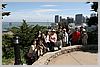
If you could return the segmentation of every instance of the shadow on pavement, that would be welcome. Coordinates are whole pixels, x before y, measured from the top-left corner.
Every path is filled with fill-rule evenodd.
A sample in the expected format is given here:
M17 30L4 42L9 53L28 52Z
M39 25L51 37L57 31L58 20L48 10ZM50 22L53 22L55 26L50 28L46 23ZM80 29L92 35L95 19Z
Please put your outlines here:
M84 45L86 46L82 46L80 50L84 52L97 53L98 53L98 45Z

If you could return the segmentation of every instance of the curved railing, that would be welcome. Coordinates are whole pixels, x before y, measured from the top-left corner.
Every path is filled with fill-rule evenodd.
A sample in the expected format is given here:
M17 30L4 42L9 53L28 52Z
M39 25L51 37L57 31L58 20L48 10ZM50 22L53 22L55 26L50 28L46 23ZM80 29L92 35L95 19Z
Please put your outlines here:
M76 46L63 47L64 48L56 52L50 56L45 59L45 61L44 60L42 61L41 59L36 61L37 62L33 63L33 65L36 64L41 64L48 65L48 64L52 59L56 58L56 57L61 55L64 54L76 51L79 51L82 46L83 45L74 45ZM45 56L43 57L45 58ZM40 62L42 63L39 63Z

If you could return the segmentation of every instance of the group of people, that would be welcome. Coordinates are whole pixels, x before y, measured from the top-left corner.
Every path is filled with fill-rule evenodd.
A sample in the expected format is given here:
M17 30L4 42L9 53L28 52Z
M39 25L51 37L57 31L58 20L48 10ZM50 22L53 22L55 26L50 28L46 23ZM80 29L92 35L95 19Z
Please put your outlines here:
M58 47L58 49L62 49L60 48L68 46L71 45L69 46L74 45L86 45L87 43L88 36L87 33L86 29L83 27L79 27L81 28L76 27L73 32L72 30L67 28L68 29L64 28L63 29L61 28L57 30L53 29L48 30L45 34L40 31L39 31L37 36L36 34L36 39L32 42L33 46L32 44L28 54L28 57L32 57L32 58L29 59L32 59L33 57L33 55L35 60L36 58L37 60L36 56L36 54L38 58L39 56L44 54L46 52L50 51L54 51L55 50L54 47Z
M46 35L44 37L47 49L51 51L54 51L54 47L58 47L58 49L60 49L65 46L74 45L86 45L87 43L87 41L88 37L87 32L85 28L81 26L80 28L76 27L74 31L72 31L69 29L64 28L62 29L58 29L57 31L53 29L54 30L48 31L47 31Z
M84 27L80 27L80 28L79 30L76 26L75 30L71 35L71 39L72 45L79 45L77 44L83 45L87 45L88 34L87 33L86 29Z

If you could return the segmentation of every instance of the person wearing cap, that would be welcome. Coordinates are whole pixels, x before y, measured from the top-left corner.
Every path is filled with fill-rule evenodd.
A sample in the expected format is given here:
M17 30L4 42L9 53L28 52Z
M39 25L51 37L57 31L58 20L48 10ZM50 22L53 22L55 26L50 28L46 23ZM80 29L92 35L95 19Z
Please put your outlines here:
M87 45L87 42L88 36L85 29L83 29L82 36L82 45Z
M78 28L76 26L75 30L76 31L72 33L72 44L74 45L78 45L79 43L80 37L80 33Z
M57 35L55 30L54 29L51 31L50 38L50 50L53 51L54 51L54 46L56 45L57 39Z
M82 25L80 28L80 39L79 43L82 44L82 35L84 27Z
M63 30L63 46L67 46L68 44L68 32L67 34L65 27Z

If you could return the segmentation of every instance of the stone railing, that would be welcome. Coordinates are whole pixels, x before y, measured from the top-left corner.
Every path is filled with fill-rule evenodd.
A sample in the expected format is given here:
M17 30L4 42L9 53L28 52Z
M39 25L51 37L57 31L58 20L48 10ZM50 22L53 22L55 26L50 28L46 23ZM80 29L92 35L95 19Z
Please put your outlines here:
M47 65L48 65L49 62L53 59L60 55L68 53L75 51L79 51L82 46L81 45L77 45L75 46L71 46L67 48L62 49L61 51L57 52L53 55L48 58L44 64Z
M61 54L65 54L75 51L79 51L82 46L83 45L76 45L72 46L64 47L62 49L54 52L49 52L40 57L37 61L32 64L33 65L48 65L48 64L50 61L58 56L63 55Z

